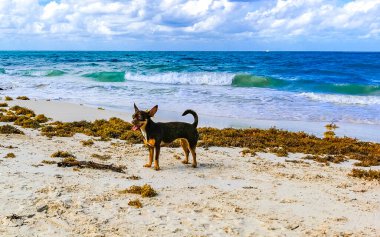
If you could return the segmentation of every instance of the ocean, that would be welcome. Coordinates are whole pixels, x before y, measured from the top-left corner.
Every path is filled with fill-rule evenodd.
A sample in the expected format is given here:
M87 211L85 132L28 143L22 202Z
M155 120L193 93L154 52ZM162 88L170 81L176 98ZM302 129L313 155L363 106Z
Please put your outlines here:
M190 108L205 116L219 118L234 118L238 119L337 122L369 124L380 124L380 53L332 52L94 52L26 51L1 51L0 59L0 95L18 96L23 95L38 99L59 100L116 110L132 112L134 101L141 108L147 109L158 104L160 109L181 114L186 109Z

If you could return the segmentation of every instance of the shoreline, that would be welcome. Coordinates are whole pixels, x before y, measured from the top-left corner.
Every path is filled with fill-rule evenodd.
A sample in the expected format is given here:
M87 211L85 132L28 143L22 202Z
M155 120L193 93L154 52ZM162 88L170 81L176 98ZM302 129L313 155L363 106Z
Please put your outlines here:
M70 122L84 120L93 121L97 119L108 119L112 117L117 117L129 122L131 118L133 110L132 104L129 112L123 112L115 110L111 110L107 109L103 110L90 106L68 102L51 100L52 101L30 99L32 100L19 100L7 101L8 104L13 105L17 104L31 109L40 114L44 114L48 117L52 117L55 121ZM251 128L268 129L273 127L294 132L303 132L314 135L318 137L323 137L323 134L326 130L324 126L329 122L294 121L278 120L259 120L241 119L221 117L212 117L199 114L199 127L230 128ZM380 131L380 125L374 124L342 123L336 123L339 127L335 132L338 137L347 137L356 138L362 141L375 142L380 143L380 137L377 131ZM157 122L182 121L192 123L192 116L182 117L180 113L164 110L159 108L158 113L153 120ZM69 114L65 113L66 110L73 111Z

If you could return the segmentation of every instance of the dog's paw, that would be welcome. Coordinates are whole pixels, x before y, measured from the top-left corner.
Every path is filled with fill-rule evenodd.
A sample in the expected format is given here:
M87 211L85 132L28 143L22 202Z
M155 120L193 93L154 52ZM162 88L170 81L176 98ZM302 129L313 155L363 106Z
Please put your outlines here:
M149 168L153 165L151 164L146 164L142 167L146 167Z
M193 169L194 168L197 168L197 164L195 163L196 164L192 164Z
M182 163L185 164L189 164L188 160L183 160Z
M160 167L159 166L155 166L154 169L154 170L159 171L160 169Z

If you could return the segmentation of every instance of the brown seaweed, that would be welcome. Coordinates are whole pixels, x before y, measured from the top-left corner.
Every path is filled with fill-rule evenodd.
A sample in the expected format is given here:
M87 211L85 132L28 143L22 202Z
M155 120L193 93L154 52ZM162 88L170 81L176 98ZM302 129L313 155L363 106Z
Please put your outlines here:
M11 125L4 125L0 126L0 134L24 134L24 132L23 132L17 128Z
M380 181L380 171L378 170L367 170L357 169L353 169L349 175L350 176L359 178L367 180L376 180Z

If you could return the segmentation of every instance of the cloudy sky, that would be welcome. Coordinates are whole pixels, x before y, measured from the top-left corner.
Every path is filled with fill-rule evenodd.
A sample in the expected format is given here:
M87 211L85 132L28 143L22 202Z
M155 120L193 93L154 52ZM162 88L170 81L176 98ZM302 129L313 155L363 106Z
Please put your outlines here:
M380 51L380 0L161 0L39 0L0 0L0 50L167 50L317 50Z

